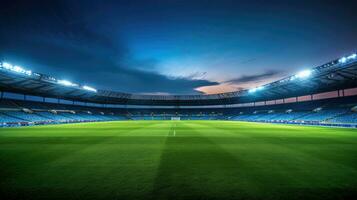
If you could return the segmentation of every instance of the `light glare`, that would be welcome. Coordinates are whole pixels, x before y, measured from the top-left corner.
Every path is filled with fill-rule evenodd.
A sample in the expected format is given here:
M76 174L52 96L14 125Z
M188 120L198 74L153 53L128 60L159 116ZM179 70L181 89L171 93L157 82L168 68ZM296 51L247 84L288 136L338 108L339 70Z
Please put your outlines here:
M253 88L249 90L249 93L253 93L256 92L257 89L255 88Z
M9 63L3 62L5 63L1 63L1 67L7 70L14 71L12 72L20 73L28 75L32 75L32 71L28 70L26 70L23 68L19 66L14 66Z
M305 78L309 77L312 73L312 71L310 70L305 70L303 71L302 71L297 74L296 73L296 77L301 78Z
M78 85L66 80L58 80L57 82L60 84L67 86L78 86Z
M353 54L349 56L348 59L355 59L357 56L357 54Z
M259 90L263 90L264 88L264 86L260 86L256 89Z
M345 57L343 57L339 59L340 64L341 63L345 63L347 60L347 58Z
M4 62L2 65L5 69L9 69L12 68L12 65L8 63Z
M97 91L96 89L85 85L86 86L82 86L83 89L94 92L98 92Z

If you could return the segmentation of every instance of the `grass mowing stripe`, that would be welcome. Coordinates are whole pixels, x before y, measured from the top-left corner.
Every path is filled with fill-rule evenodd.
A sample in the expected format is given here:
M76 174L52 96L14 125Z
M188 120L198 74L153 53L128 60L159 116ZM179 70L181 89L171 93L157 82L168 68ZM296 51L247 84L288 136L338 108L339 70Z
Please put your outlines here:
M90 142L82 143L78 135L74 138L69 137L66 140L56 144L42 145L44 147L23 144L25 152L16 152L12 155L17 157L16 161L21 161L21 163L14 163L8 167L10 172L17 171L21 171L20 174L13 174L8 181L2 180L3 188L9 188L12 184L16 184L16 195L20 195L26 193L36 193L33 197L34 199L43 196L48 198L52 198L54 194L61 195L56 193L65 193L65 196L74 194L79 190L83 190L93 194L90 195L99 198L104 198L114 194L119 193L115 196L131 198L138 195L143 196L152 190L150 184L155 176L157 164L161 150L160 143L163 143L163 137L159 138L150 136L142 137L123 136L123 134L117 132L114 127L115 136L105 137L100 136L87 138ZM149 127L145 124L130 130L139 134ZM52 188L61 188L60 191L46 193L47 188L50 192ZM154 124L147 124L151 127L156 126L157 129L163 126L158 123ZM47 157L51 158L53 155L57 156L49 161L43 159ZM71 144L72 139L76 139L77 143ZM27 159L28 155L32 155L32 160ZM17 149L10 148L10 153ZM82 193L87 198L88 194ZM25 153L30 150L31 154ZM62 131L60 128L55 131ZM6 192L5 196L10 195ZM6 159L4 163L8 163ZM24 164L23 160L27 160ZM34 184L36 187L32 188Z
M153 192L152 199L199 199L220 198L225 199L234 197L239 189L236 184L240 183L235 175L239 173L238 162L235 158L228 154L219 147L203 136L196 134L196 129L185 125L184 123L180 123L180 127L190 132L193 136L168 137L165 144L165 148L160 163L159 172L155 182L155 188ZM240 194L244 193L243 189Z
M221 137L207 137L213 142L225 149L240 160L246 167L242 166L242 170L247 174L253 175L253 177L259 177L261 183L265 185L272 185L272 183L277 181L281 184L275 184L269 187L263 186L262 189L266 188L268 192L276 191L274 193L284 194L287 186L289 193L299 193L301 188L318 187L330 188L332 192L340 187L336 187L336 183L340 182L340 186L349 185L348 182L355 182L353 177L357 177L356 171L349 166L339 164L305 152L300 149L294 147L304 145L302 144L287 144L279 138L275 138L275 143L270 137L268 140L260 135L261 133L256 134L251 130L246 133L243 132L244 136L244 140L250 143L245 144L237 143L241 146L236 146L237 142L231 140L241 140L242 133L239 134L239 138L233 138L227 131L234 129L225 128L223 132L221 127L215 127L216 125L212 123L199 124L201 130L211 129L213 132L220 131ZM330 173L337 171L345 171L347 174L340 174ZM204 135L208 135L201 131L197 133ZM226 136L230 135L226 140L222 139ZM330 143L323 143L324 146ZM327 140L334 142L330 138ZM248 147L249 152L245 151ZM352 154L349 159L353 158ZM201 127L206 125L206 128ZM273 175L274 180L271 179ZM245 139L248 136L248 140Z
M356 194L357 182L357 131L350 129L340 129L222 121L121 121L117 122L73 124L31 127L0 130L0 196L9 199L167 199L324 199L346 198ZM173 131L180 133L173 138Z

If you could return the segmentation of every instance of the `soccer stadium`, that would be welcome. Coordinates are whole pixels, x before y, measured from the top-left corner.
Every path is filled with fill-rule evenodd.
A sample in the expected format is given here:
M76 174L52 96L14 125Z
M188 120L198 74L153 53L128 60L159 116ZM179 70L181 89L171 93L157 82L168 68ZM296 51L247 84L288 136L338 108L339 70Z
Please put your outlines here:
M76 4L69 3L71 9L59 8L62 3L45 2L42 11L36 7L38 2L30 4L19 1L8 5L12 14L14 26L7 25L9 29L23 25L29 20L35 29L30 29L24 36L16 32L0 30L0 197L5 200L18 199L36 200L41 199L178 199L183 200L210 199L354 199L357 195L357 54L356 49L347 51L338 57L330 57L338 53L298 56L302 63L319 56L316 66L294 68L283 75L270 71L263 75L241 75L245 69L254 74L254 70L244 66L254 65L255 59L242 62L237 74L233 74L237 84L249 83L248 87L236 88L221 92L207 92L206 87L226 87L234 81L213 81L205 76L168 77L149 71L125 68L120 75L104 66L89 68L100 63L111 65L98 58L87 57L83 59L82 55L95 48L95 54L109 59L110 54L94 41L97 46L85 46L83 51L73 47L83 43L87 45L87 38L76 39L76 34L82 34L91 39L94 34L83 31L74 31L82 22L71 19L65 27L68 13L76 9ZM124 17L130 14L118 14L115 2L111 2L103 8L112 16ZM273 62L282 63L285 69L296 64L288 62L283 56L274 57ZM182 82L188 87L186 83L194 83L193 92L178 92ZM220 4L206 9L229 11L230 3ZM45 48L31 42L39 40L38 36L49 34L42 44ZM139 77L143 84L128 81L132 73ZM334 5L342 17L347 6ZM51 59L62 67L53 69L59 74L51 72ZM85 2L81 2L79 12L87 16ZM8 38L18 38L16 45L9 45ZM110 87L101 87L99 82L107 79ZM159 8L170 10L168 5L155 5ZM90 12L90 21L100 18ZM149 86L154 84L154 92L146 92ZM53 27L59 25L62 32L58 34ZM79 74L71 76L72 69L79 70ZM195 8L195 4L185 2L185 6ZM143 92L133 91L138 84ZM15 13L22 8L26 8L22 14ZM36 25L32 23L39 19L45 19ZM260 79L253 84L249 81L254 78ZM114 77L115 83L110 82L111 73ZM103 6L95 3L94 7L99 9ZM259 80L271 75L273 79ZM229 67L221 69L229 74ZM0 13L10 13L5 8ZM127 1L124 8L130 10ZM1 16L3 22L10 20ZM140 8L141 3L132 3ZM62 78L65 73L71 78ZM152 34L148 40L155 40ZM43 58L45 65L39 65ZM146 16L146 11L138 15ZM308 51L304 45L302 52ZM168 68L158 68L162 72ZM172 82L168 90L164 88ZM100 73L107 70L106 76ZM41 34L35 34L38 28ZM160 12L159 17L166 16ZM192 13L183 9L186 14ZM208 74L212 69L207 67ZM150 28L142 31L150 32Z
M107 90L98 90L92 87L75 83L32 71L3 61L0 66L1 104L1 126L7 127L84 122L117 121L150 120L170 120L174 121L189 120L221 120L289 124L294 124L357 128L357 53L353 54L328 62L320 66L305 70L277 81L246 90L242 90L235 92L207 95L142 95L123 93Z

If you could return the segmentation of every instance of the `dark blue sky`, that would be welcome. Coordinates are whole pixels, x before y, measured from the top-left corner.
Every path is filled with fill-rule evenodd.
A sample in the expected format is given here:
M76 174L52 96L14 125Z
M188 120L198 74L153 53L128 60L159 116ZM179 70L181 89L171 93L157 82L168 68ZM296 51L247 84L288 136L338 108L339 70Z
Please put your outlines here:
M192 94L201 92L210 93L224 92L250 87L272 81L306 68L310 68L357 50L357 18L355 1L255 1L193 0L137 1L133 0L121 1L60 1L56 0L46 1L13 0L7 2L3 0L0 10L0 58L11 63L21 65L26 68L60 78L102 89L139 93Z

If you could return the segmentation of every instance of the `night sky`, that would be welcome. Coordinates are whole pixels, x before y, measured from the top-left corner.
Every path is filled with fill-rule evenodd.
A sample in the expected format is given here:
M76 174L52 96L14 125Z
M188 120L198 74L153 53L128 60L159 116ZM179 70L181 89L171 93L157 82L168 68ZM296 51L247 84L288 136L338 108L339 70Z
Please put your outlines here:
M21 1L13 0L7 2L2 0L0 8L0 59L34 71L81 84L85 84L98 88L124 92L150 94L182 94L217 93L248 88L276 80L304 69L314 67L339 57L357 51L357 1L301 1L296 0L274 1L250 1L166 0L158 1L150 0L104 1L74 0L64 1L51 0L37 1L25 0Z

